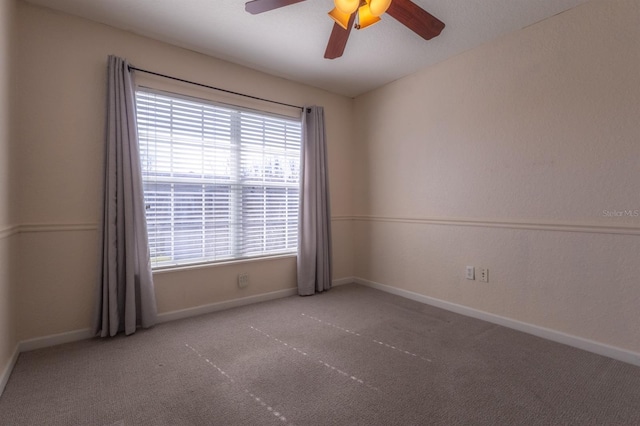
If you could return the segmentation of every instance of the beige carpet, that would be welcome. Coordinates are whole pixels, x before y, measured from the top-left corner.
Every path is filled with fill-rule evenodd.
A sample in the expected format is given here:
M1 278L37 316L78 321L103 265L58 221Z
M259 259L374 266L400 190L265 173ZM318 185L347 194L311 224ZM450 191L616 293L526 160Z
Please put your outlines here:
M21 354L0 402L0 425L430 425L640 425L640 368L361 286L349 284L312 297L292 297L157 326L130 337L84 341Z

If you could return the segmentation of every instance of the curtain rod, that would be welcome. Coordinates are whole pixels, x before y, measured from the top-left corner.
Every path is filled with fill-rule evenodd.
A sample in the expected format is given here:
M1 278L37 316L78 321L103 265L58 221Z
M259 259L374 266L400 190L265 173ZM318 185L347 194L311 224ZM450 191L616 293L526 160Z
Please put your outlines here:
M128 64L128 69L137 71L169 79L202 87L219 91L227 93L257 100L299 109L303 110L306 108L295 105L280 102L258 97L245 94L220 88L191 81L155 72L143 69L138 68Z

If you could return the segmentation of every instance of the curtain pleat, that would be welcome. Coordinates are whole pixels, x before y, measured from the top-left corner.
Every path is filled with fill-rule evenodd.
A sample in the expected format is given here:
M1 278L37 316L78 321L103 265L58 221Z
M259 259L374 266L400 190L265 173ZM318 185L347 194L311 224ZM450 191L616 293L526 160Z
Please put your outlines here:
M324 111L322 107L313 106L303 109L303 137L301 153L301 182L298 256L297 257L297 274L298 294L303 295L310 295L330 289L332 280L332 269L331 222L326 141L324 117Z
M99 296L94 324L94 333L102 337L111 336L123 331L128 335L134 333L139 325L147 329L157 322L157 312L152 274L150 264L145 215L145 208L135 116L135 92L133 80L128 64L124 59L109 55L108 64L108 95L103 210L101 229L102 234Z

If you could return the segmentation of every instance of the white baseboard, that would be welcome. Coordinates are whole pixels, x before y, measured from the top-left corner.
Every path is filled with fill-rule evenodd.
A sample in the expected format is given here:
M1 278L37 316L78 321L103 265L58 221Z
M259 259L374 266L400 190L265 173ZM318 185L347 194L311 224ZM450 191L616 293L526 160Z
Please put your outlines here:
M598 342L568 334L555 330L523 322L509 318L478 310L465 306L427 296L417 293L401 289L364 279L355 277L353 282L363 285L443 309L503 326L580 349L628 363L633 365L640 366L640 353L635 352Z
M272 292L225 301L204 305L163 313L158 315L158 323L162 323L170 321L192 317L231 308L257 303L290 296L297 294L297 288L291 288Z
M353 283L355 282L355 277L343 277L345 278L335 279L332 281L332 285L333 287Z
M291 288L272 292L246 297L164 313L158 315L158 323L162 323L209 313L231 308L287 297L297 294L297 288ZM92 338L93 335L90 329L81 329L22 341L17 344L14 352L8 364L2 372L0 376L0 396L3 391L20 353L53 346ZM355 282L353 277L348 277L340 279L334 280L331 285L337 286Z
M81 329L52 335L25 340L19 343L19 352L25 352L72 342L88 339L94 337L90 329Z
M253 296L225 301L176 311L169 312L158 315L158 323L162 323L170 321L208 313L230 308L266 301L289 296L297 294L297 289L293 288ZM66 343L89 339L94 337L90 329L82 329L21 341L18 345L18 353L54 346Z
M5 367L0 375L0 397L3 393L5 388L11 374L16 363L20 352L19 349L19 345L16 346L13 353L8 363Z
M158 319L158 323L162 323L175 320L182 319L205 314L227 309L265 301L291 296L297 294L297 288L292 288L268 293L225 301L179 310L159 314ZM336 279L332 281L332 286L338 286L355 282L355 277L346 277L344 278Z

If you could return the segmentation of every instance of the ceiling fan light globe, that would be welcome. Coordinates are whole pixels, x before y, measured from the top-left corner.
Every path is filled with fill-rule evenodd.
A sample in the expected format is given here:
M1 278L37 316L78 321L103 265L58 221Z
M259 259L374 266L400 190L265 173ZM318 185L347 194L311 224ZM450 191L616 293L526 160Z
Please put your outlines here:
M360 4L360 0L334 0L335 7L342 13L350 15L355 12L358 8Z
M329 12L328 15L339 25L346 30L348 29L349 19L350 21L351 14L348 14L344 13L337 8L335 8Z
M374 16L378 17L384 14L387 10L391 4L392 0L369 0L369 5L370 13Z
M369 5L370 4L366 4L358 9L358 24L357 29L363 29L376 23L382 20L378 16L374 16L371 12Z

